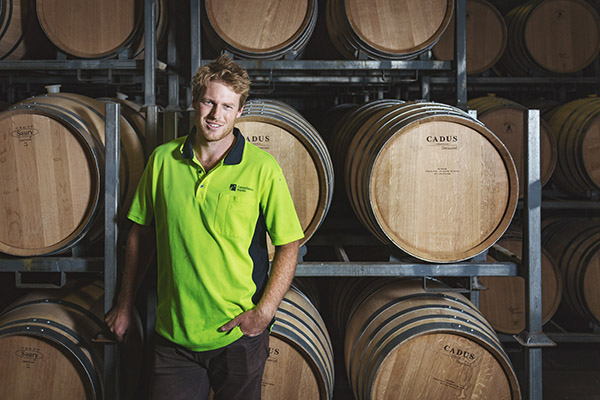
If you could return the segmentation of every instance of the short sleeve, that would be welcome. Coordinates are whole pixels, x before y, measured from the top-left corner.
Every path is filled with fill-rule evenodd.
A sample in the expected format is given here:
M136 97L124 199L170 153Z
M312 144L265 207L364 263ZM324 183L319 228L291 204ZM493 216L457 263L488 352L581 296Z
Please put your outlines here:
M280 166L275 162L266 184L264 193L263 212L267 229L271 238L271 242L276 246L283 245L304 238L304 233L298 218L288 186Z
M128 214L128 218L135 223L146 226L151 224L154 216L154 192L155 192L153 175L155 156L154 152L149 159L139 182L130 208Z

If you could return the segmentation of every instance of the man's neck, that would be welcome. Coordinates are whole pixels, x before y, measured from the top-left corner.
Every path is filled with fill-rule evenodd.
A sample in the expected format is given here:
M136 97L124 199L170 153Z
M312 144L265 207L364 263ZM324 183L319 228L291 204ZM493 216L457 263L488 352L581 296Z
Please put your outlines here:
M213 168L228 154L236 140L235 136L232 133L222 140L215 142L207 142L200 140L196 141L193 147L196 157L206 172Z

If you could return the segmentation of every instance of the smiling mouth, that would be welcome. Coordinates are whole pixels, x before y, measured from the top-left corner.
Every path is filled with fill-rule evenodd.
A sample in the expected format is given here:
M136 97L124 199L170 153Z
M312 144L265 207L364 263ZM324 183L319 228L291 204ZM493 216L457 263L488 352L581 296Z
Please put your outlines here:
M222 126L221 124L218 124L207 122L207 125L212 128L215 129L216 129Z

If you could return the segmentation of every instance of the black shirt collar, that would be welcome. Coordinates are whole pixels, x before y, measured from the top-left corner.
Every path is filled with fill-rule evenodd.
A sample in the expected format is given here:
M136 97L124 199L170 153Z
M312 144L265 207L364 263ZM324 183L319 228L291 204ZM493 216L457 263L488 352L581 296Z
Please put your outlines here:
M233 146L223 161L224 164L229 165L236 165L240 163L242 159L245 141L245 139L242 135L238 128L234 128L233 132L235 139ZM182 157L186 159L192 160L194 155L193 146L195 141L196 131L195 126L190 134L189 134L184 143L181 150Z

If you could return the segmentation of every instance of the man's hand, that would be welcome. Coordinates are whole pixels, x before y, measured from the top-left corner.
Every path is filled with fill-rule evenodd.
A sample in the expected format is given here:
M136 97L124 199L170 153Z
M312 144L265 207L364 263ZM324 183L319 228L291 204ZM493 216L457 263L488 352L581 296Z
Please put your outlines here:
M250 337L258 336L266 329L273 318L273 315L270 316L266 313L261 312L257 307L241 314L220 328L219 331L224 332L232 330L234 327L239 326L243 334Z
M110 310L106 316L105 321L109 329L115 336L118 342L123 342L125 336L127 332L132 324L133 318L133 313L131 307L121 306L117 305L117 306Z
M256 336L262 333L267 327L274 317L281 302L288 290L294 276L298 257L299 247L299 241L295 241L287 244L275 247L275 253L271 269L271 273L262 297L255 308L244 312L219 329L222 332L229 331L238 325L245 336Z
M109 329L116 337L119 342L122 342L128 329L134 324L133 313L135 298L143 279L155 253L154 228L151 226L143 226L133 222L129 233L125 253L125 265L121 288L116 304L105 317L105 321Z

